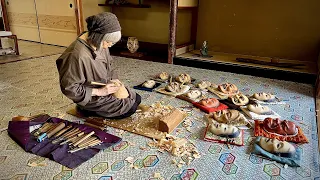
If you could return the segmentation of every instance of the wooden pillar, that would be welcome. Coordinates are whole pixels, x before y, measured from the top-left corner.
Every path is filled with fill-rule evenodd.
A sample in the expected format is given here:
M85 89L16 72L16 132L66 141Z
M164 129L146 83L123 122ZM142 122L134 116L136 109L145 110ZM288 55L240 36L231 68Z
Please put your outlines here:
M6 4L5 0L1 0L2 15L4 26L5 31L10 31L10 29L8 17L6 8Z
M173 59L175 55L176 51L176 40L177 22L177 18L178 4L178 0L170 0L170 12L169 29L169 36L168 53L168 63L171 64L173 63Z
M77 24L77 34L79 35L84 31L83 22L82 7L82 1L80 0L75 0L75 4L76 4L75 8L75 12Z

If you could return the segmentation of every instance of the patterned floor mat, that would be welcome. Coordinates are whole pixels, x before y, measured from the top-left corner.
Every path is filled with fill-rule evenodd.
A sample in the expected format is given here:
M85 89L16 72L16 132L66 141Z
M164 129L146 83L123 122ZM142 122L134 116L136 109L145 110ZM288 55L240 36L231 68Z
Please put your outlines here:
M245 146L231 146L203 141L203 138L206 122L203 118L204 113L194 109L190 109L188 118L192 123L189 131L181 125L172 133L179 137L185 137L194 142L201 154L200 158L192 161L190 165L184 165L180 168L170 162L174 160L180 162L186 161L185 157L178 158L166 153L162 153L146 145L151 139L109 127L108 132L124 138L122 142L99 153L95 157L73 170L67 168L53 161L25 152L3 131L0 135L0 179L28 179L32 180L55 179L91 179L95 180L128 179L162 179L153 177L155 173L160 173L161 177L174 180L183 179L305 179L316 179L320 178L319 169L319 158L317 130L313 93L314 89L311 85L269 79L216 71L136 60L116 57L115 62L121 79L127 86L132 87L143 82L148 78L162 71L171 72L175 74L186 73L199 80L208 80L217 84L227 82L236 84L244 94L251 94L258 91L272 92L283 99L287 103L270 107L284 118L295 122L302 128L310 143L299 146L302 150L302 166L297 168L287 167L276 162L261 158L251 153L254 138L252 130L245 130ZM13 116L20 115L27 116L45 112L52 116L60 117L73 121L80 120L75 117L65 114L66 110L73 106L72 102L62 95L59 88L58 75L55 65L55 60L59 57L57 55L44 58L40 61L37 59L0 65L0 129L5 128L8 122ZM189 106L188 102L173 98L159 93L136 90L142 97L142 103L149 104L160 102L165 105L171 105L179 108ZM133 156L135 169L125 159Z

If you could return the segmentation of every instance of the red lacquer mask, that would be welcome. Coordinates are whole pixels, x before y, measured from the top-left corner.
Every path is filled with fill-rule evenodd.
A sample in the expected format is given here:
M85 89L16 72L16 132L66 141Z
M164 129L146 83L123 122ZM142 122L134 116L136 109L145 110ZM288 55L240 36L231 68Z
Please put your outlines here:
M219 101L215 98L207 98L209 99L204 99L199 102L200 104L206 107L211 108L218 107L219 105Z
M278 118L273 119L271 118L266 118L263 123L263 125L266 131L271 132L269 133L274 133L285 136L288 135L294 135L297 133L297 129L296 125L292 122L285 120L281 120Z

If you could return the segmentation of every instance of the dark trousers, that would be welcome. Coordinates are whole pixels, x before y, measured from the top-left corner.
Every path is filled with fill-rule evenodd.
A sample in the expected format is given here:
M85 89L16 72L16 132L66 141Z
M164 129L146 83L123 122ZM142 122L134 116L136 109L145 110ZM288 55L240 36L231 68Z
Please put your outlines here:
M136 94L136 98L135 102L129 111L119 116L113 117L108 117L102 116L104 117L110 119L123 119L130 116L135 113L138 107L141 102L141 96L138 94ZM98 112L91 111L85 110L78 106L77 107L77 111L79 111L82 115L87 116L101 116Z

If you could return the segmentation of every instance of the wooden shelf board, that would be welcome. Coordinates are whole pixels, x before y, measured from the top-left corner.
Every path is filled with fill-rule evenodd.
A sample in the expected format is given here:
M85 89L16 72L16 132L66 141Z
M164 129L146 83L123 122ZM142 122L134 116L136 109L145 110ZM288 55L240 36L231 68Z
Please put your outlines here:
M263 61L270 62L271 58L246 55L235 54L216 52L208 52L209 55L213 57L207 57L196 56L200 54L199 50L195 50L176 56L179 58L190 59L209 62L211 61L222 64L231 65L235 65L247 67L255 67L267 69L280 70L285 71L302 73L311 74L317 74L317 64L313 62L307 61L288 60L284 59L280 59L280 63L293 63L300 64L304 62L305 66L301 66L301 69L282 67L277 67L273 66L256 64L240 62L236 61L236 58L249 58Z
M122 4L118 5L114 4L98 4L98 6L102 6L115 7L124 7L139 8L151 8L151 5L147 4Z
M190 7L192 6L188 7L186 6L182 6L177 8L180 10L188 10L188 9L192 10L197 8L199 7Z

